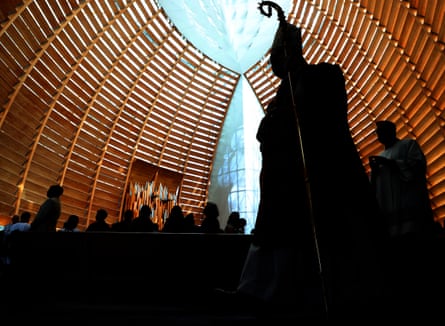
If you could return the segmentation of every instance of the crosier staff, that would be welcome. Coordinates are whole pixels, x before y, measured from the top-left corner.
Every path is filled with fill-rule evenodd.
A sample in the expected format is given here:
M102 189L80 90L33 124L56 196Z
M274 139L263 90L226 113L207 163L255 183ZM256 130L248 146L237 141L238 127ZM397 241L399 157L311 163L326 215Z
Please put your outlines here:
M318 266L318 272L320 277L323 303L326 317L328 313L328 302L327 298L321 258L315 221L311 193L311 189L304 148L297 108L293 90L291 74L289 69L287 69L287 74L290 90L293 109L296 126L297 127L299 144L302 160L303 170L306 189L307 201L311 224L316 255ZM272 17L272 7L277 11L278 19L280 23L280 28L287 28L287 22L282 9L279 5L271 1L263 1L259 3L258 8L262 14L268 17ZM284 55L286 59L288 57L286 44L284 44ZM286 38L284 35L283 42L285 43ZM267 11L263 8L267 6Z

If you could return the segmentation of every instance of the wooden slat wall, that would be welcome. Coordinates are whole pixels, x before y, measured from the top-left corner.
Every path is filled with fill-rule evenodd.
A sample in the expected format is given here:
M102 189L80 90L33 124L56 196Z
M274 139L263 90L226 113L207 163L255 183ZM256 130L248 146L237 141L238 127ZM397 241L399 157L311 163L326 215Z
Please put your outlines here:
M212 61L187 42L171 24L155 0L101 1L52 0L18 1L0 1L0 147L0 215L8 215L25 210L35 213L45 197L48 186L60 182L65 186L63 222L73 212L81 217L80 228L85 227L94 219L96 210L103 207L109 211L109 222L117 221L122 211L125 190L129 182L131 161L139 160L184 175L180 190L180 203L184 210L199 216L206 201L217 143L239 74ZM374 133L374 121L380 119L390 119L396 121L400 137L416 137L425 151L429 164L428 179L435 215L438 220L445 220L445 144L444 140L445 6L442 0L420 1L386 1L364 0L360 1L296 0L287 16L288 21L302 27L305 57L309 63L327 62L339 64L344 72L349 102L349 120L352 134L365 166L369 169L367 158L381 150ZM274 76L266 54L260 61L244 73L264 109L274 96L280 80Z
M105 2L87 1L79 5L76 1L36 1L25 8L23 16L17 16L14 28L2 33L2 70L8 72L3 78L9 86L3 90L2 130L9 132L1 136L4 143L12 143L13 139L23 139L21 153L18 144L3 154L2 170L9 171L9 178L3 181L5 193L2 197L0 207L6 214L27 209L35 213L45 197L47 186L59 182L65 185L63 221L68 214L75 213L81 217L80 228L85 227L94 219L96 210L103 207L108 210L110 223L118 219L121 213L130 162L139 159L184 175L181 196L183 209L199 215L206 200L213 157L224 118L239 76L209 59L190 46L170 24L155 2L137 1ZM23 129L12 132L11 127L19 128L20 124L26 125L26 135L22 135ZM28 27L39 32L17 32ZM16 92L15 99L8 102L8 95ZM41 19L40 8L47 15L46 19ZM20 111L20 120L12 119ZM11 77L11 67L16 75ZM9 55L14 52L13 61Z

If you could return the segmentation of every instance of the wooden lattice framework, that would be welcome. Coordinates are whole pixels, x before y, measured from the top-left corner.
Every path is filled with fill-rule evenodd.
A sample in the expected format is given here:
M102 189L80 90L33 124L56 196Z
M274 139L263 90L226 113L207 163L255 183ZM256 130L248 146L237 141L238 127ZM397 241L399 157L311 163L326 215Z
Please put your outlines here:
M140 160L184 175L180 185L181 203L185 211L200 214L207 197L216 148L228 107L240 75L205 56L182 37L155 0L78 1L74 0L0 1L0 215L9 215L25 210L36 212L50 184L59 183L64 184L64 220L69 213L81 216L81 228L89 224L98 208L107 207L111 221L120 217L124 203L124 194L129 182L131 161ZM385 0L303 1L296 0L286 20L302 27L306 60L310 63L324 61L339 64L344 71L349 101L349 121L354 140L366 166L368 157L381 149L373 132L373 124L376 119L390 119L396 122L400 137L410 136L417 139L427 155L429 189L437 220L445 220L445 144L444 140L445 4L442 0L416 1ZM273 96L279 81L271 74L267 52L263 59L248 70L245 75L264 107Z

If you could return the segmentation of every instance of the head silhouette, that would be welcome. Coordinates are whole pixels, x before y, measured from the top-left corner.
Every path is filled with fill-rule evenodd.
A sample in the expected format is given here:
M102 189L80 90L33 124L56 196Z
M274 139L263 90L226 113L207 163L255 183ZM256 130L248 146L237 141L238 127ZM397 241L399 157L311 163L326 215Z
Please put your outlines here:
M397 141L396 130L396 125L392 122L387 120L383 120L381 121L377 121L376 124L376 132L378 140L381 143L386 147L388 147L392 145Z
M107 219L108 214L106 210L104 209L98 209L96 213L96 220L99 221L105 221L106 217Z
M67 229L72 230L77 227L79 221L79 217L78 216L73 214L74 215L70 215L67 220L64 224L64 228Z
M129 209L125 210L123 214L123 219L121 220L129 222L133 220L134 214L132 209Z
M47 193L47 197L50 198L55 198L59 197L63 194L64 190L62 186L58 185L51 185L48 190Z
M203 211L203 214L207 217L212 218L216 218L219 216L219 212L218 208L216 204L212 202L208 202L205 207Z
M151 208L149 205L142 205L139 211L139 217L142 218L150 218L152 213Z

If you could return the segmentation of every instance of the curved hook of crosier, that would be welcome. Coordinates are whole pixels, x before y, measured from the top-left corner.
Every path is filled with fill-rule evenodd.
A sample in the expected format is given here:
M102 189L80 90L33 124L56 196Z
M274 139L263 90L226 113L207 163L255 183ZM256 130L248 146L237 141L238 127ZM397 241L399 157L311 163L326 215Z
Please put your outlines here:
M287 22L284 13L282 9L279 5L272 1L263 1L258 4L258 8L262 14L270 18L272 14L272 8L273 8L277 11L278 19L282 24ZM266 6L267 6L267 10L266 12L264 8Z

